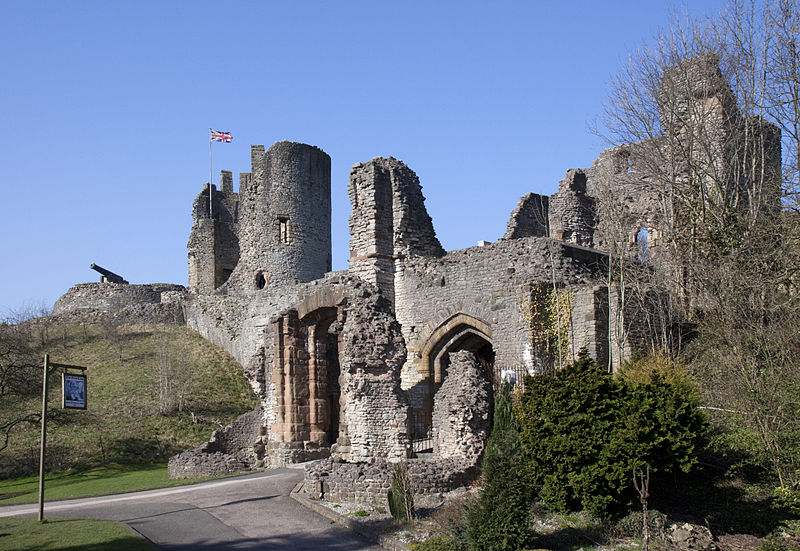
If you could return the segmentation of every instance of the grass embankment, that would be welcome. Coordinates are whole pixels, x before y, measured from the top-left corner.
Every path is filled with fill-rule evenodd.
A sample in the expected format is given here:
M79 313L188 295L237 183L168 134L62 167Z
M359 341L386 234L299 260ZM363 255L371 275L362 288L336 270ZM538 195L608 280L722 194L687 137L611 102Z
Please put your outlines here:
M254 407L257 400L242 374L242 369L230 355L186 327L161 325L114 326L108 325L58 325L54 323L36 329L37 349L50 354L50 362L86 366L88 410L61 410L60 405L60 375L51 376L49 399L46 470L50 472L85 469L101 465L165 462L171 455L195 447L208 439L212 431ZM31 423L17 426L10 436L8 448L0 452L0 479L37 472L39 459L39 424ZM0 418L37 413L41 408L40 392L33 391L25 398L2 404Z

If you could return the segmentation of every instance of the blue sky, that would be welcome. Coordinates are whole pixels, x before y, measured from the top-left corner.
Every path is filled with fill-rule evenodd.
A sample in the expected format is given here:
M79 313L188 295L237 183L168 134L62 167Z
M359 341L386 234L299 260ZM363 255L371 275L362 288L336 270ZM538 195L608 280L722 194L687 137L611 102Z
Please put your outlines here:
M99 279L88 265L93 262L119 273L133 283L168 282L185 284L192 201L208 178L208 128L231 131L234 143L213 145L214 180L221 169L249 172L250 145L289 140L317 145L332 157L333 269L346 269L349 234L347 184L350 166L383 155L401 159L419 175L437 233L447 251L499 239L518 200L526 192L553 193L568 168L587 167L606 146L587 126L601 114L609 80L628 54L669 23L670 11L686 12L685 5L665 1L483 2L250 1L5 1L0 24L6 46L0 52L3 81L0 91L4 132L0 156L4 187L0 225L0 311L53 302L74 284ZM693 1L687 10L694 15L714 15L724 4L723 0Z

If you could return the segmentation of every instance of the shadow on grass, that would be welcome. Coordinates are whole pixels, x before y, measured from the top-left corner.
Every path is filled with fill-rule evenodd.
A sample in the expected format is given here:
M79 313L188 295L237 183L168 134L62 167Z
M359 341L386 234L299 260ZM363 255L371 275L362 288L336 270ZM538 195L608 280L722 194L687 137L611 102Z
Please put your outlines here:
M83 519L48 519L40 524L32 518L18 518L0 519L0 548L22 551L60 551L113 549L117 551L151 551L155 549L148 541L135 535L126 527L109 521L94 521Z
M598 529L590 528L565 527L546 534L536 534L531 537L528 547L532 549L546 549L555 551L568 550L570 551L578 547L589 546L599 546L609 543L608 537Z
M300 533L258 538L247 538L243 537L229 541L206 541L179 543L175 542L169 544L169 550L225 551L230 550L291 549L295 551L309 551L323 549L345 551L378 550L378 546L348 530L337 526L333 526L328 530L317 534ZM44 550L65 551L106 551L110 549L126 551L154 550L145 540L133 536L123 537L116 535L101 543L89 542L77 544L66 541L44 545L33 542L27 548L24 543L20 547L16 539L13 548L22 551ZM58 519L42 525L33 525L34 529L51 527L68 528L70 523L79 524L81 519ZM5 525L0 529L0 533L17 532L10 535L0 537L0 548L4 548L4 540L18 536L26 526L8 529Z
M776 506L766 490L759 496L749 496L743 484L732 481L717 480L713 485L708 482L693 485L687 484L677 485L673 491L664 491L661 495L653 494L652 507L666 514L672 522L688 522L696 524L707 525L714 534L747 534L758 537L764 537L777 528L784 522L793 518L792 514Z

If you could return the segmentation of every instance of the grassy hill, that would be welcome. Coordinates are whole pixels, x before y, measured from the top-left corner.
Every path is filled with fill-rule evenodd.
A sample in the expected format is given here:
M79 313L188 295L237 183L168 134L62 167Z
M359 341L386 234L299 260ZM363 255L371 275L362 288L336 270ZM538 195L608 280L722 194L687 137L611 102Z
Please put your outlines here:
M86 366L88 410L61 410L61 374L51 375L48 401L47 470L62 470L114 463L164 461L174 454L196 446L208 439L212 431L254 407L258 402L235 360L221 348L211 344L186 327L166 325L69 324L43 320L24 329L28 367L25 372L26 392L0 395L0 422L29 413L35 416L41 409L41 375L44 352L49 353L50 362ZM0 452L0 477L30 474L38 469L40 430L38 422L18 424L9 435L8 447ZM13 330L19 334L15 326L5 326L0 339ZM38 368L32 363L38 357Z

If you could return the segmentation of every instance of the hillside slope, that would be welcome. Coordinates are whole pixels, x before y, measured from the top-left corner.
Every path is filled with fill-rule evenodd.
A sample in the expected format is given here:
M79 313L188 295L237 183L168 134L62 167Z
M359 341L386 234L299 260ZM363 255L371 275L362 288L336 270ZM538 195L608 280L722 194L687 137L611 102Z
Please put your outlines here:
M172 455L206 441L212 432L258 404L242 373L242 369L231 356L186 327L171 325L68 324L44 320L26 330L29 364L38 357L38 370L32 366L27 369L28 389L25 394L0 396L0 421L30 413L35 416L41 409L41 368L44 352L49 353L50 362L86 366L88 410L61 410L61 379L59 374L51 376L48 397L47 470L62 470L102 464L165 461ZM0 478L31 473L38 468L40 428L37 421L18 425L10 433L8 447L0 452Z

